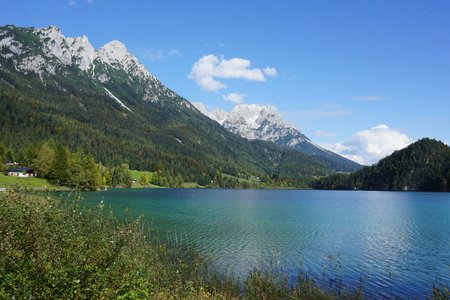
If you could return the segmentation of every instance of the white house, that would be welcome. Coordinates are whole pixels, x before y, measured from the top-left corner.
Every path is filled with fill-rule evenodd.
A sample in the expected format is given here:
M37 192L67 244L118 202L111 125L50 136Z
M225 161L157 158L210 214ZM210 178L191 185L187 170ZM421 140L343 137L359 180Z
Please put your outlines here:
M6 170L6 175L10 176L23 177L36 177L37 175L37 174L36 170L32 168L22 167L16 167L18 168L13 168Z

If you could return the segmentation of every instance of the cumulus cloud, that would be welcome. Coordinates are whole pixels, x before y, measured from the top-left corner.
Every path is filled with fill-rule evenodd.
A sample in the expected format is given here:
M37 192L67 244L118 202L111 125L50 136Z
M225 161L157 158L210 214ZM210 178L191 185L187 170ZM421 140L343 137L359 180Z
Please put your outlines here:
M352 136L349 140L343 143L337 143L331 147L331 150L345 157L364 165L370 165L391 154L396 150L402 149L412 143L412 140L405 134L390 128L387 125L381 124L369 129L358 132Z
M211 54L204 56L194 63L188 78L195 81L200 86L207 91L215 92L226 87L227 86L216 78L222 78L241 79L251 81L265 81L264 71L258 68L250 68L251 64L250 60L239 58L232 58L227 60L222 57L218 57ZM273 74L277 70L273 68L267 67L269 73Z
M236 105L244 102L244 98L248 95L241 93L230 93L226 95L222 95L222 98L226 101L231 102Z

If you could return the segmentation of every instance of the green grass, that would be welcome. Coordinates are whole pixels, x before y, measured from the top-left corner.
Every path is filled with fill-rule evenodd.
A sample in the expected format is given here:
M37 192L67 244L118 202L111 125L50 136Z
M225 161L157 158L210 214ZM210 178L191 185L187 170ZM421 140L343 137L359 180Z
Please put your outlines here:
M143 171L135 170L130 170L133 180L139 181L140 178L142 174L147 173L148 177L149 175L149 180L150 180L155 176L156 172Z
M155 176L156 172L143 171L135 170L130 170L131 175L133 180L132 187L133 188L145 188L139 182L139 180L142 175L142 174L147 173L150 182ZM145 186L145 187L156 188L160 188L160 186L152 184L149 184L149 186Z
M329 291L322 290L309 278L301 275L293 286L287 284L287 279L280 270L254 271L246 278L238 280L231 274L214 271L210 264L184 245L176 243L177 239L163 243L141 220L128 217L120 220L110 212L104 210L103 203L95 208L83 208L78 201L59 200L46 196L21 193L8 192L0 194L0 299L363 299L362 293L358 290L350 291L344 289ZM431 297L438 299L446 299L450 295L444 290L435 289Z
M27 178L24 178L11 176L7 176L3 174L0 174L0 187L3 187L8 189L13 188L24 188L28 189L39 188L45 189L54 187L45 179L37 178L33 177Z

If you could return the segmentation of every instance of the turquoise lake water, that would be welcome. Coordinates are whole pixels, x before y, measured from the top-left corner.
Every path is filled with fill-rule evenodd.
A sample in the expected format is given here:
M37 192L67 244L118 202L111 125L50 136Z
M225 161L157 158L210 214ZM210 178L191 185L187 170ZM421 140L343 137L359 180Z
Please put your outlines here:
M367 192L361 191L265 190L211 190L189 189L114 189L109 191L84 193L85 205L96 205L102 200L115 211L121 211L126 206L133 215L143 214L162 238L173 237L175 232L183 237L184 242L195 246L200 253L211 257L218 266L231 269L242 276L254 268L264 269L271 265L279 267L292 278L302 269L315 277L322 286L328 287L334 278L341 278L343 284L350 286L362 285L365 291L377 297L424 297L430 295L433 282L450 285L450 193Z

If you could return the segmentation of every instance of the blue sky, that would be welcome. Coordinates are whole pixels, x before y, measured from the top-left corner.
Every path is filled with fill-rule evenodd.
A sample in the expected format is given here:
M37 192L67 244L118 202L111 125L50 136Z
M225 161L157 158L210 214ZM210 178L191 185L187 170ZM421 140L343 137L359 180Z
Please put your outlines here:
M52 24L60 27L65 36L87 36L96 49L114 38L123 42L156 77L173 90L193 102L202 101L209 109L216 108L232 109L233 103L223 100L231 93L244 94L243 103L270 104L276 106L286 120L318 143L362 162L371 163L387 152L423 137L432 137L450 143L450 1L319 1L263 1L177 1L169 0L147 1L68 0L52 1L0 1L0 23L21 26L46 27ZM199 67L213 66L214 72L209 74L203 69L190 77L193 65L208 55L216 61ZM199 84L200 80L212 80L219 82L220 89L214 91Z

